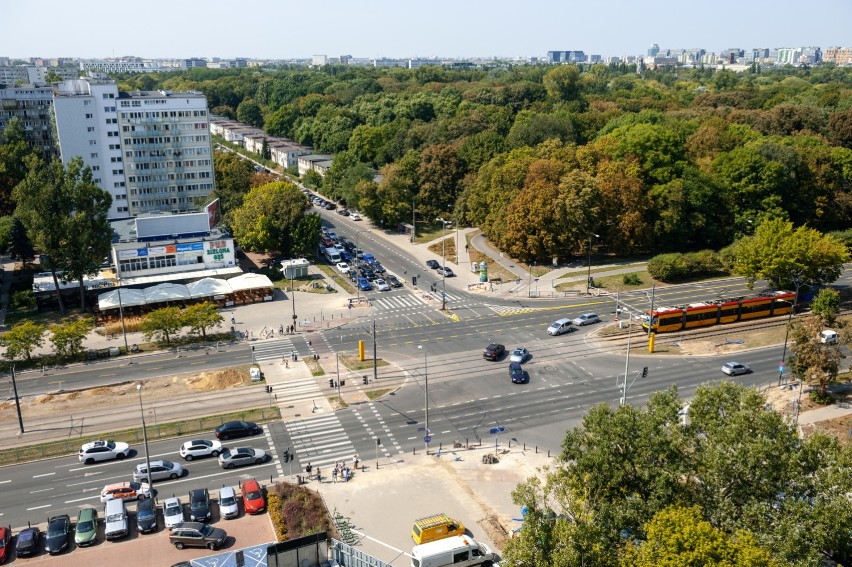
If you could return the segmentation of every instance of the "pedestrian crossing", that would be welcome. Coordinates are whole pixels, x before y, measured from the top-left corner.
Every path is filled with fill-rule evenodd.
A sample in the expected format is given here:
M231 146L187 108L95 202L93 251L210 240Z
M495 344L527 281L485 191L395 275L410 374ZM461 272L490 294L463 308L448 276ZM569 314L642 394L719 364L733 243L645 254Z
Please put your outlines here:
M533 312L539 309L535 307L525 307L507 306L499 305L485 304L485 306L492 310L500 316L506 316Z
M283 356L288 356L297 351L291 339L286 337L282 338L277 338L254 341L250 344L253 352L253 362L273 360L280 360Z
M335 414L318 416L291 422L286 424L289 436L293 444L294 453L303 468L310 463L315 470L319 467L333 467L336 462L351 460L356 451L354 446L341 423Z
M370 300L373 305L378 307L383 310L393 310L417 307L421 307L427 302L416 294L394 294L393 295L371 296ZM446 299L448 303L456 301L460 301L464 299L462 296L447 292ZM437 301L441 301L441 291L431 292L433 300Z
M299 379L287 379L282 383L271 384L276 401L280 404L288 404L325 397L313 377Z

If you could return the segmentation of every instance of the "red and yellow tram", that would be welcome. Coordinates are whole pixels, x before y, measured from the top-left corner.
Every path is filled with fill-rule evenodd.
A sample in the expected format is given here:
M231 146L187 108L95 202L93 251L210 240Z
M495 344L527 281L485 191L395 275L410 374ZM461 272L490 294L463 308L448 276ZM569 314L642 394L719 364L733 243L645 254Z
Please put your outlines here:
M693 304L655 309L651 318L651 331L656 333L676 331L693 328L744 321L757 318L788 314L792 312L795 292L778 291L749 298L744 297L723 299ZM642 326L647 329L649 325L647 317Z

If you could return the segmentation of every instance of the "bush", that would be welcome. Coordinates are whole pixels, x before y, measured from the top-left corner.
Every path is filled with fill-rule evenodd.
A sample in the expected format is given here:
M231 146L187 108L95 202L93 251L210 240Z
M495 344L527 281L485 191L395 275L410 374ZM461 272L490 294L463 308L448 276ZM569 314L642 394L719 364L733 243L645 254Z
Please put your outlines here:
M9 306L9 311L26 311L37 307L36 299L33 292L29 290L25 291L19 291L12 294Z
M306 488L292 484L280 482L268 488L267 507L276 535L279 541L301 537L306 535L323 531L330 532L332 528L332 523L327 510L322 500L318 494Z
M828 234L833 237L845 244L848 249L852 250L852 229L847 229L843 231L835 231Z
M641 279L638 274L634 272L635 273L623 274L623 283L626 285L640 285L643 283Z
M661 254L649 260L647 267L649 273L653 278L665 282L671 282L682 281L694 278L718 274L725 271L721 255L711 250L705 250L697 252L684 254L678 253Z

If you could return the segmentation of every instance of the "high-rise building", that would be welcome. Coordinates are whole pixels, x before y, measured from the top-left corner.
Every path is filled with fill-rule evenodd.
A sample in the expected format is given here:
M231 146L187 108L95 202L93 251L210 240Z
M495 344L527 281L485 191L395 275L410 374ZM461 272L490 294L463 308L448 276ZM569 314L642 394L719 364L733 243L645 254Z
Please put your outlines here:
M652 45L647 51L647 56L650 57L655 57L660 51L659 45L657 44L652 44Z
M54 157L55 149L52 138L51 114L52 98L52 87L29 84L22 84L17 86L0 87L0 143L4 142L3 133L9 121L15 117L19 118L23 124L27 141L32 148L40 150L45 158Z
M113 204L109 216L114 219L130 217L150 212L182 212L198 210L198 205L214 188L211 141L206 97L198 92L176 93L164 91L119 92L116 83L111 80L90 78L54 83L54 106L61 159L66 163L78 155L92 168L94 181L113 196Z
M823 62L831 62L840 65L848 65L852 64L852 48L848 47L828 47L825 51L823 58Z

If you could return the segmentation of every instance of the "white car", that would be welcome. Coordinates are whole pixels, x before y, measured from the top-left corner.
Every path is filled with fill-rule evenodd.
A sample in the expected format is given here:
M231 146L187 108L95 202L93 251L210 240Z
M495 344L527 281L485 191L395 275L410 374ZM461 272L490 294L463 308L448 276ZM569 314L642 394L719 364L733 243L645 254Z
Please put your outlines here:
M744 374L749 374L753 371L748 365L732 361L730 362L726 362L722 367L722 372L730 376L734 376Z
M115 459L121 460L128 456L130 449L127 443L102 440L98 440L82 445L78 455L79 461L85 464L91 464L95 462L110 460Z
M191 461L195 458L211 456L216 457L222 452L223 446L221 442L217 440L209 440L199 439L185 442L181 447L179 451L180 456L187 461ZM253 371L256 368L252 367Z
M225 519L231 519L236 518L239 514L239 508L235 492L233 488L229 486L223 486L219 493L219 508L221 517Z
M833 330L822 330L819 339L822 344L827 344L832 345L837 344L838 340L838 333Z
M350 266L345 262L341 262L336 264L336 266L337 270L343 274L347 274L350 270Z
M573 324L577 326L583 326L589 324L598 323L601 321L598 315L594 313L587 313L579 316L573 320Z
M354 221L360 221L361 219L360 215L359 214L354 212L350 212L349 218Z
M379 291L390 291L391 288L390 288L389 284L382 279L378 279L373 282L374 287Z
M224 469L229 469L238 466L242 466L254 464L262 464L266 458L266 454L264 450L247 447L242 447L230 450L226 450L220 455L218 459L220 466Z
M179 498L175 497L166 499L163 503L163 515L166 528L170 530L180 523L184 522L184 514L182 504Z

